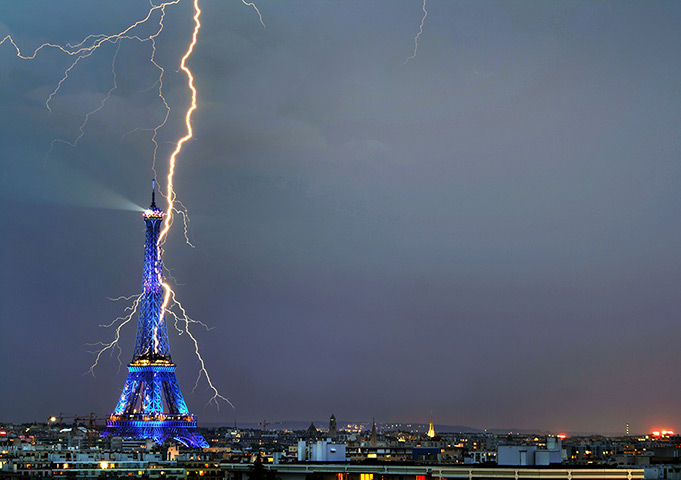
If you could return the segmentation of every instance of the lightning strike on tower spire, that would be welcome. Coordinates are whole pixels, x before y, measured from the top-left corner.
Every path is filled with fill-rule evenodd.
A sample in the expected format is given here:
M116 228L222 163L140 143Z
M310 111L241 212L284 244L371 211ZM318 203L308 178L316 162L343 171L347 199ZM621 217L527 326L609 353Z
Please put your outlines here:
M182 150L184 144L193 137L193 131L191 123L192 114L197 108L197 91L195 87L193 74L186 64L187 60L193 52L201 25L200 21L201 11L199 7L198 0L193 0L194 14L193 18L194 22L194 27L192 35L192 39L187 49L180 62L180 68L187 76L187 85L191 92L191 104L186 113L185 118L186 134L176 142L176 146L169 159L167 179L167 190L166 197L168 204L167 212L163 226L159 236L159 247L165 243L165 239L173 222L174 203L176 196L174 189L174 175L177 156Z

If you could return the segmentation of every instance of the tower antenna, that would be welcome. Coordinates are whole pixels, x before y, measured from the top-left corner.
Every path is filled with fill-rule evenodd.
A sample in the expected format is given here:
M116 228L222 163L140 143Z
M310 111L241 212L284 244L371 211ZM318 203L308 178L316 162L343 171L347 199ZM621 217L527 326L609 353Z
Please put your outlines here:
M156 210L158 209L155 203L155 186L156 180L154 179L156 178L152 179L152 199L150 207L151 210Z

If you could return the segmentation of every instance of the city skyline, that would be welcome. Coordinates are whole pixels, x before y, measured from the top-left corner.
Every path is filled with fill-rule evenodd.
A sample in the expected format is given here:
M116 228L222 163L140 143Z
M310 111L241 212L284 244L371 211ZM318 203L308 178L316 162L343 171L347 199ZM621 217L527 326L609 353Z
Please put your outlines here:
M202 2L203 24L190 64L195 74L199 107L192 118L195 135L177 160L176 193L190 213L189 247L177 220L164 247L164 259L189 315L213 328L194 331L214 383L236 406L211 407L205 382L192 391L199 370L191 341L173 331L169 334L180 386L199 422L231 424L235 419L380 418L383 423L416 421L433 413L436 423L482 428L588 432L646 431L660 427L679 428L677 398L681 393L678 312L681 308L681 224L678 220L681 136L677 17L681 6L672 2L430 1L416 56L408 62L423 15L421 0L360 2L256 2L267 26L242 2ZM164 113L151 90L156 79L148 45L129 42L110 46L76 66L47 111L44 102L70 63L54 52L23 62L7 44L0 45L0 219L0 323L2 327L0 421L34 421L61 412L106 414L119 394L132 353L135 326L122 330L122 363L106 356L91 376L85 374L93 361L88 344L111 340L112 330L98 327L119 317L127 304L106 299L138 293L142 234L138 216L148 201L153 152L149 129ZM71 0L57 6L28 1L0 6L0 39L9 33L29 50L46 41L75 43L91 33L119 31L148 7L127 1L104 7ZM184 0L166 11L166 34L157 38L158 61L167 70L166 91L173 112L160 134L157 173L161 187L173 141L181 134L189 95L178 64L192 30L191 4ZM101 101L112 86L111 62L116 54L117 88L104 108L92 116L76 147L51 141L76 139L84 115Z

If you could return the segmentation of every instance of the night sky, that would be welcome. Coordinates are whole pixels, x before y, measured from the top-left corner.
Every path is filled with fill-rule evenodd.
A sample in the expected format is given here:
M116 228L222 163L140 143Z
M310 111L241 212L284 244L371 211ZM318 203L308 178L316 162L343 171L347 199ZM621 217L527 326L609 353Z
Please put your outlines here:
M214 327L209 332L194 328L213 381L237 408L207 406L210 395L203 380L192 394L198 366L191 342L170 329L170 342L180 384L190 409L204 422L338 419L342 421L427 422L431 410L436 423L488 428L623 432L627 420L633 432L680 427L681 301L681 3L674 1L431 1L416 57L408 62L423 13L421 0L258 1L267 28L239 1L205 0L198 46L189 63L196 77L200 106L194 116L195 137L179 157L175 192L190 212L193 249L184 242L180 221L172 229L163 259L177 281L176 293L192 317ZM150 45L123 41L117 59L118 88L102 110L92 116L76 148L52 140L74 140L85 114L98 105L112 85L111 62L117 46L109 44L74 68L47 112L44 103L70 63L63 54L46 50L33 61L19 60L8 43L0 47L0 421L44 420L50 414L110 414L120 394L134 343L136 322L122 329L123 367L107 355L92 377L86 373L93 360L88 343L112 340L114 331L99 327L121 315L127 303L106 298L140 293L144 224L139 211L149 203L153 148L149 131L165 114L153 88L158 72L149 64ZM44 41L76 43L90 33L115 33L145 15L145 2L27 1L0 3L0 38L9 33L30 51ZM163 176L189 100L184 76L176 71L193 27L191 2L167 9L166 29L158 40L158 60L166 69L166 94L173 111L159 138L158 171Z

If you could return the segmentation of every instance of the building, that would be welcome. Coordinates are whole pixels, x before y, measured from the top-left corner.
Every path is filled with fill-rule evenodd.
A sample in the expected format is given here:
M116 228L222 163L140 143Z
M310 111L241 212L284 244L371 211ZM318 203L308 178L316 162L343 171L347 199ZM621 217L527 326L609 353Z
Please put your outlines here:
M320 464L300 463L296 464L265 465L265 469L274 473L275 478L285 480L427 480L435 479L442 480L488 480L492 479L505 480L644 480L644 470L631 468L568 468L484 467L456 466L416 466L379 464L375 465L355 464ZM224 478L228 480L247 480L251 466L242 464L221 463L220 467L224 473Z
M298 453L297 457L298 461L321 462L346 462L346 445L341 443L332 443L330 439L313 441L299 440L298 445Z
M546 447L542 448L536 445L499 445L497 451L497 464L500 466L544 466L556 464L561 464L563 460L561 439L553 436L548 436L546 440Z

